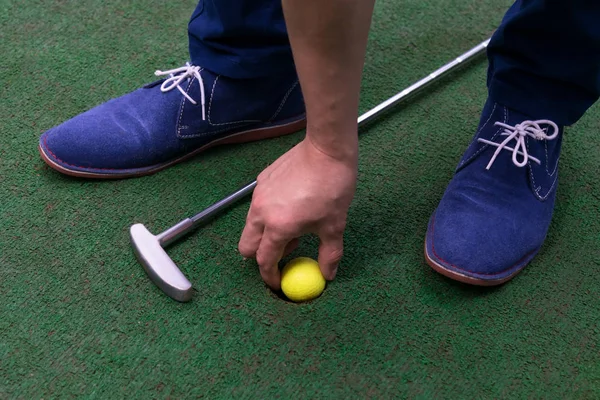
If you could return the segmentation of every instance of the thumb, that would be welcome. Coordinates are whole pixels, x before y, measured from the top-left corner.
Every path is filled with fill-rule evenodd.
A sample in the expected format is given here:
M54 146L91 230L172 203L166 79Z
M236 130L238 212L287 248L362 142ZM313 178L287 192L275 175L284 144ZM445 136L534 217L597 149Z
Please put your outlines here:
M343 234L338 236L322 238L320 243L318 261L321 271L326 280L330 281L334 279L337 273L338 266L343 256Z

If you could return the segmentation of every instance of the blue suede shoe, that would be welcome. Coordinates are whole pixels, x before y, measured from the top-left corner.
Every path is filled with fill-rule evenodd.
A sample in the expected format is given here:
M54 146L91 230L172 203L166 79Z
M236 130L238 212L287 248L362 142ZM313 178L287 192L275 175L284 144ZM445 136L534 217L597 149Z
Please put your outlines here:
M433 269L450 278L470 284L491 286L506 282L523 269L535 256L544 242L553 214L558 174L558 165L562 139L562 128L548 120L531 121L528 117L489 100L484 109L477 134L463 156L451 181L430 220L425 242L425 254L427 262Z
M200 67L186 64L186 66L168 71L156 71L156 75L164 75L168 77L147 85L121 97L113 99L73 118L47 131L40 137L39 146L40 153L45 162L53 168L65 174L93 178L124 178L151 174L199 153L208 148L220 144L245 142L279 136L299 131L305 127L305 108L299 83L295 71L265 79L237 80L218 75Z

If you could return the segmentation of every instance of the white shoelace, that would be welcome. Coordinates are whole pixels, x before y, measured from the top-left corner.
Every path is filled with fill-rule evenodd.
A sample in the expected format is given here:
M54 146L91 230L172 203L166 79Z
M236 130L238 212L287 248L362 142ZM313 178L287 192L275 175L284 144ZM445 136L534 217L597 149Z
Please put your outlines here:
M161 72L160 70L155 71L155 76L168 75L170 77L166 79L161 86L161 92L167 92L176 87L192 104L196 105L198 103L182 89L180 85L183 81L191 77L196 77L200 86L201 94L202 120L206 120L205 109L205 96L203 80L200 73L201 71L201 67L192 65L186 62L186 66Z
M551 140L556 138L559 133L559 128L555 123L549 120L539 120L535 121L525 121L519 124L512 126L497 121L495 125L505 128L501 135L507 137L501 144L484 139L478 139L478 141L497 147L497 149L486 168L488 170L494 162L501 150L508 150L513 152L512 159L513 163L519 167L525 166L530 159L538 164L541 164L540 160L528 154L525 140L527 136L531 137L536 140ZM550 135L547 134L547 129L540 126L545 124L553 128L554 132ZM514 148L507 145L513 138L517 142ZM522 162L517 159L518 155L522 156Z

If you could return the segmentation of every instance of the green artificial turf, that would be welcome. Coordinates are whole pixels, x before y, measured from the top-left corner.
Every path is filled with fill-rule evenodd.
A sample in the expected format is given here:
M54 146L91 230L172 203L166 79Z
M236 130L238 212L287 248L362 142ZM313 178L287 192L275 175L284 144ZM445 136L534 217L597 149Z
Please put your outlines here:
M37 140L43 131L93 106L153 80L153 71L180 66L187 58L187 22L196 1L86 0L0 0L0 398L197 398L598 398L600 394L600 247L599 108L595 106L566 135L556 213L547 241L534 262L512 281L498 288L476 288L450 281L428 268L423 260L423 241L427 223L476 127L485 96L485 58L407 103L362 133L360 179L346 234L346 254L338 276L318 300L305 304L286 303L265 288L253 260L243 260L236 250L248 206L246 201L171 248L168 252L195 285L194 300L186 304L174 302L152 285L134 257L128 239L128 226L141 221L155 233L198 211L246 183L302 137L302 133L262 142L220 148L153 176L122 181L88 181L62 176L45 166L37 154ZM363 81L361 112L369 109L490 36L511 2L474 0L380 0L376 6ZM307 238L293 255L316 256L316 238Z

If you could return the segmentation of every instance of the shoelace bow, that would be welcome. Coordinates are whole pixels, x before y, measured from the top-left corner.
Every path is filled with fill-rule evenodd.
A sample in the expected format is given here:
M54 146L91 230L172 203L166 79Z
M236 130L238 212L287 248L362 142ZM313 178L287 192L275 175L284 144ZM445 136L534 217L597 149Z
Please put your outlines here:
M201 67L192 65L188 62L184 67L163 71L158 70L154 72L156 76L169 75L169 77L161 84L161 92L167 92L176 87L192 104L196 105L198 103L181 88L180 84L184 81L191 77L196 77L200 86L201 96L202 120L206 120L205 109L205 100L204 83L200 73L202 69Z
M501 135L507 137L502 143L498 143L484 139L478 139L478 141L497 147L497 149L487 166L486 169L489 170L496 158L503 149L512 151L512 160L515 165L519 167L525 166L530 159L538 164L541 164L540 160L528 154L525 140L527 136L531 137L536 140L551 140L556 138L559 133L559 128L553 121L547 120L538 120L536 121L523 121L522 123L512 126L497 121L495 125L505 128ZM548 125L554 129L554 132L550 135L547 134L547 128L542 128L541 125ZM511 140L516 140L516 144L514 148L507 145ZM518 155L522 155L522 160L518 161Z

